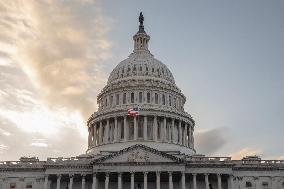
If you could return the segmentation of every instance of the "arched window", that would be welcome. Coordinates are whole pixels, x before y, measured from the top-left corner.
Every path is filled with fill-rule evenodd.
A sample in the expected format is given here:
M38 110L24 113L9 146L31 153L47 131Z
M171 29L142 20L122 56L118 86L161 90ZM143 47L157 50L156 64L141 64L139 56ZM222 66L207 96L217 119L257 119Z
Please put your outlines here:
M172 98L170 94L169 97L169 106L172 106Z
M105 105L107 108L108 104L108 101L106 96L105 101Z
M139 103L142 103L143 95L143 93L141 92L139 92Z
M158 93L155 93L155 104L158 104Z
M165 105L165 94L163 94L162 97L162 104Z
M123 104L126 104L126 93L123 93Z
M248 181L246 183L246 187L248 188L252 187L252 183Z
M131 93L131 103L134 103L134 93Z
M151 97L149 91L147 94L147 103L150 103L151 101Z

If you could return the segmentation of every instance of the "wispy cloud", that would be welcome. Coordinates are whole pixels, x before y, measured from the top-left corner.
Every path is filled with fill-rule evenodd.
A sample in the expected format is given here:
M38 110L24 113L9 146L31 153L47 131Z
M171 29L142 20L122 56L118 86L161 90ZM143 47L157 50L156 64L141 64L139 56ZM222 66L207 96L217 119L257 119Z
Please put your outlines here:
M225 145L228 141L227 128L223 127L220 127L216 128L208 130L197 130L195 134L196 144L195 148L196 148L198 153L202 153L208 155L213 155Z
M0 135L23 139L19 153L25 151L28 155L32 151L42 157L49 155L43 151L34 151L33 148L44 148L49 151L51 156L57 153L70 154L69 152L64 152L60 146L64 146L72 140L80 142L77 153L84 151L86 139L85 119L96 109L96 95L102 87L106 78L104 65L97 64L111 57L111 44L105 36L110 27L108 20L102 13L96 2L89 0L76 0L64 1L50 0L32 1L17 0L5 1L0 0L0 105ZM2 155L2 159L9 157L15 159L17 154L8 150L16 147L16 141L9 140L5 137L1 137L0 142ZM65 136L64 132L70 135ZM38 139L45 139L39 142Z

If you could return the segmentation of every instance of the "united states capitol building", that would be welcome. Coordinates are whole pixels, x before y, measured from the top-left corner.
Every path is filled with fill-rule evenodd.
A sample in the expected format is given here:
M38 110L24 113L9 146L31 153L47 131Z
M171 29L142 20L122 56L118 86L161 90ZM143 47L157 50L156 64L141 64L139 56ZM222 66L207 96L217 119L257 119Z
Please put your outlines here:
M184 110L186 98L177 85L171 72L166 65L155 58L148 49L150 37L145 31L143 24L144 19L142 13L139 18L140 23L138 32L133 36L134 44L134 49L128 58L119 63L112 71L105 86L97 97L98 110L91 115L87 123L88 133L88 148L85 154L68 158L49 158L45 161L40 161L36 158L23 157L18 161L10 161L0 162L0 189L25 189L29 188L40 189L284 189L284 161L278 160L263 160L256 156L245 157L240 160L233 160L229 157L208 157L204 155L199 155L194 147L194 135L195 123L191 115ZM128 116L127 110L135 106L139 106L139 116Z

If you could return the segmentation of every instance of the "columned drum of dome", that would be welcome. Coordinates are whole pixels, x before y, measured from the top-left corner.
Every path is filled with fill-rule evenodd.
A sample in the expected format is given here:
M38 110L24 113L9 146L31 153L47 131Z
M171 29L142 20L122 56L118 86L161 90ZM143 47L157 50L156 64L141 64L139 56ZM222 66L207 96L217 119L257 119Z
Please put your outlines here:
M87 154L96 154L102 151L118 151L136 144L141 144L164 151L172 151L184 153L189 155L195 154L193 133L194 131L194 121L189 113L184 111L184 105L186 101L186 97L182 94L181 90L176 86L174 78L171 72L165 64L154 58L148 48L150 37L145 31L143 23L144 19L141 14L139 20L140 21L139 30L133 37L134 43L134 49L128 58L119 63L111 73L105 86L97 97L98 111L92 114L88 121L88 125L89 137ZM139 106L139 116L127 116L127 110L135 106Z

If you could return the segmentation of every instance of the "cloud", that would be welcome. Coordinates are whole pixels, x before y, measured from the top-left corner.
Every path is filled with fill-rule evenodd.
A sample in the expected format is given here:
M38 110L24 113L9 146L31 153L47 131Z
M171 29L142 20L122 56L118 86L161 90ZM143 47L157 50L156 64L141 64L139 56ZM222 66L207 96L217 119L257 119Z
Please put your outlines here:
M239 151L231 154L229 156L233 158L231 159L239 160L243 158L244 157L249 156L253 156L257 155L257 156L261 155L262 151L263 150L257 149L248 148L244 148Z
M223 127L219 127L210 130L196 131L195 136L196 143L196 147L197 153L201 153L207 155L212 155L219 151L228 141L227 128Z
M0 0L0 130L0 160L16 160L22 156L38 156L42 159L53 156L75 156L85 152L87 140L85 120L96 109L96 95L103 86L106 78L104 69L106 65L99 65L98 62L103 63L111 56L111 44L105 35L109 29L109 21L102 13L99 6L93 0L70 0L66 1L56 0L28 0L12 0L6 1Z
M110 51L111 43L106 39L105 34L108 30L107 19L102 16L100 9L93 1L81 1L77 0L63 1L39 1L33 0L29 1L13 0L8 3L4 2L0 3L0 7L4 10L0 15L6 19L0 22L0 26L3 30L0 34L5 41L1 56L2 58L11 57L26 74L41 96L50 107L62 107L67 108L73 111L79 111L86 118L94 111L96 103L94 96L98 93L97 88L101 88L103 83L101 78L106 78L102 67L97 65L97 61L103 61L111 56Z
M3 130L11 134L8 136L0 132L0 160L17 160L23 156L34 156L38 157L42 160L46 160L47 157L64 157L77 156L83 153L86 149L85 142L85 138L80 135L77 129L72 127L62 126L60 128L61 132L55 135L47 136L37 132L30 133L18 128L16 125L9 121L1 119L0 122L0 131ZM72 148L69 147L72 146Z

